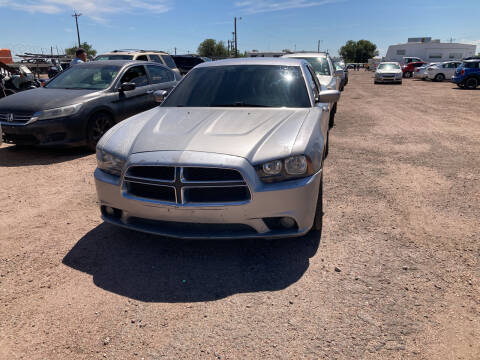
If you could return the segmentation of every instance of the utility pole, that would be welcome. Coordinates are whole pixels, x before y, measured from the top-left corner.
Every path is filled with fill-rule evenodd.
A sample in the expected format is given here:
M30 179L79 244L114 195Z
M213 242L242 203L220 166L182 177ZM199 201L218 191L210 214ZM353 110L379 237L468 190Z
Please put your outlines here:
M235 45L234 56L237 57L238 57L238 42L237 25L237 17L234 17L234 47ZM239 16L238 20L242 20L241 16L240 18Z
M177 55L177 49L175 46L174 51L175 55Z
M81 47L80 37L79 30L78 21L78 17L82 16L82 14L81 13L77 13L74 9L74 15L73 13L72 17L75 17L77 33L78 41L78 46Z
M318 40L318 51L317 49L318 53L320 53L320 49L321 43L323 40Z

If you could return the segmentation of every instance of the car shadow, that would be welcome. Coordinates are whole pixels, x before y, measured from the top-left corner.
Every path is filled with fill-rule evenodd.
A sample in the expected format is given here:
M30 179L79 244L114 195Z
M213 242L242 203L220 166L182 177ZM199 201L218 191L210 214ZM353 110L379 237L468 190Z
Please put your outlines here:
M70 161L74 159L86 156L93 154L84 148L70 148L64 149L42 148L20 146L3 144L0 148L0 167L14 167L34 165L46 165Z
M320 233L314 231L302 238L271 240L260 239L188 241L165 238L122 229L106 223L102 223L82 237L63 259L63 264L75 269L92 275L94 284L105 290L134 299L146 302L193 302L217 300L238 293L281 290L287 287L299 280L308 268L310 258L316 254L320 240Z

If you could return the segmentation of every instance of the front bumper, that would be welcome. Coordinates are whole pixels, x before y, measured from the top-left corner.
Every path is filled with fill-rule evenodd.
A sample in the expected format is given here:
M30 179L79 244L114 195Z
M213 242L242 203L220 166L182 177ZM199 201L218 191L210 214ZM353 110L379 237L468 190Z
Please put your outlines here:
M375 81L377 82L388 83L398 83L402 82L402 78L392 77L384 78L386 77L375 77Z
M22 145L57 146L71 146L84 145L86 136L86 119L80 115L73 116L49 120L39 120L26 125L9 125L8 122L2 122L3 139L7 143Z
M121 178L107 174L99 169L95 170L95 183L104 221L134 230L170 237L189 239L221 239L263 237L269 238L302 236L310 230L313 224L322 170L310 177L276 184L265 184L260 181L252 165L243 158L218 154L170 151L144 153L131 155L127 165L153 163L159 165L216 167L228 167L241 172L250 190L251 200L236 204L167 204L149 199L136 198L126 193ZM273 218L277 219L285 217L293 219L297 225L291 228L271 227L269 220ZM115 213L107 213L106 206L115 209Z

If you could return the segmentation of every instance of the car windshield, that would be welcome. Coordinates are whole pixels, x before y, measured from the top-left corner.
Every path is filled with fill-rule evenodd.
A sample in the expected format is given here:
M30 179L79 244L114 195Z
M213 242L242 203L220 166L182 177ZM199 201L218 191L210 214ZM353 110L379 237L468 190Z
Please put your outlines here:
M96 61L105 60L133 60L133 55L123 55L117 54L119 55L100 55L95 58Z
M232 65L228 66L216 66L197 68L190 72L161 105L167 107L297 107L310 107L310 103L306 85L300 67L296 66L262 65Z
M400 69L399 65L395 64L380 64L378 67L379 70L395 70Z
M294 57L296 58L305 60L309 62L317 75L324 75L329 76L331 75L329 66L328 61L326 57Z
M81 89L102 90L107 88L115 78L121 67L114 65L84 65L80 64L71 67L51 80L45 87L53 89Z

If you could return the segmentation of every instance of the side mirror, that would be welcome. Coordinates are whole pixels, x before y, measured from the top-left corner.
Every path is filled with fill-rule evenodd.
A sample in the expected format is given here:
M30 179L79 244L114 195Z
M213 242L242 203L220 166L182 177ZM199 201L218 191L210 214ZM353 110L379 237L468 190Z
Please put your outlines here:
M164 90L158 90L153 93L156 102L158 103L162 103L168 94L168 92Z
M336 90L326 90L320 92L319 97L317 100L317 102L328 103L337 103L340 98L340 92Z
M130 82L126 82L121 84L120 90L123 92L134 90L136 88L136 84Z
M338 77L342 77L344 75L344 71L342 70L336 70L334 76Z

